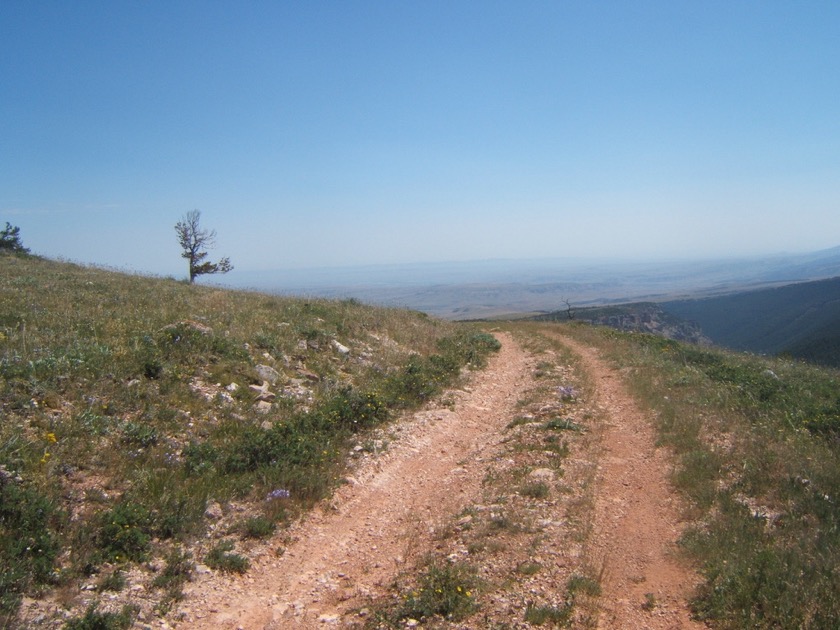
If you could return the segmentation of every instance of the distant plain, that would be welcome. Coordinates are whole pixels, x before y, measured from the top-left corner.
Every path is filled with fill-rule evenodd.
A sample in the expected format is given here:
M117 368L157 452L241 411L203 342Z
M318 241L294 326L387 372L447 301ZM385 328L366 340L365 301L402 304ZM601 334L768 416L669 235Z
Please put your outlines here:
M680 260L636 260L561 258L524 260L496 260L368 266L336 268L272 270L260 272L240 272L228 279L233 286L287 295L350 299L380 305L407 307L446 319L459 320L524 315L565 309L569 305L576 307L643 301L662 301L713 296L840 276L840 247L809 253L780 254L756 257Z

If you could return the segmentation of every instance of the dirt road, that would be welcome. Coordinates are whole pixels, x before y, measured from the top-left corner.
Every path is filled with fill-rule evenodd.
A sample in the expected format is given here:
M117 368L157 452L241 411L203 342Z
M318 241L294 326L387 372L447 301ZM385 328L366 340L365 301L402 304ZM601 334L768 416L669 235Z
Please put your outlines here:
M467 390L459 392L453 409L435 409L419 413L399 426L403 436L367 469L361 471L322 509L317 510L292 532L296 539L279 558L268 551L254 562L246 577L207 576L190 586L185 612L191 628L237 628L252 629L321 627L323 623L337 623L359 600L382 589L416 555L430 547L430 534L435 526L477 495L482 477L483 454L499 440L531 371L529 356L507 336L501 336L502 348Z
M595 350L562 336L561 341L579 355L596 388L596 405L602 412L601 452L597 479L593 538L590 542L590 561L602 570L599 628L645 628L656 629L701 628L706 627L690 618L686 602L698 578L675 557L675 544L681 532L677 499L667 480L671 468L666 451L655 447L655 435L649 419L643 414L629 393L618 372L601 360Z
M274 552L279 542L272 541L253 557L251 571L241 578L205 573L187 587L185 601L176 613L189 628L262 630L292 628L340 627L360 623L358 611L370 597L384 593L394 577L435 544L431 534L436 526L478 499L488 462L496 456L522 391L532 386L537 358L524 351L509 334L498 335L503 348L464 390L457 392L451 408L427 409L400 422L386 451L359 469L330 501L287 532L291 539L280 557ZM670 554L679 531L675 501L666 482L668 465L665 454L654 448L654 438L648 423L622 384L619 374L601 361L593 350L565 338L559 339L582 358L594 382L602 426L592 539L588 542L589 563L603 568L599 628L684 628L703 627L690 621L684 601L695 579ZM452 627L485 627L460 624Z

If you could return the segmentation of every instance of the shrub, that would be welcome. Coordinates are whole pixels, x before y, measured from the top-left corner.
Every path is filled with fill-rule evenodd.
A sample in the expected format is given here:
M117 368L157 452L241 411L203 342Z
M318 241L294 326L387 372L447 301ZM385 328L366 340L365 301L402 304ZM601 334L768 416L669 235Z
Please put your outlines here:
M334 423L340 427L356 432L362 429L385 421L388 416L388 409L386 403L374 392L361 392L349 386L343 388L329 400L325 404L320 412L329 422Z
M234 547L233 541L221 541L211 549L205 557L205 564L209 567L227 573L236 573L243 574L247 572L250 567L249 560L244 556L234 553L230 553Z
M246 519L241 526L242 535L247 538L266 538L272 535L276 529L275 523L263 516L257 516Z
M64 630L125 630L131 627L137 612L137 608L129 605L124 607L120 613L102 612L98 612L98 604L91 604L82 617L70 619L64 626Z
M457 621L465 617L475 609L475 599L472 592L477 587L477 579L472 569L467 565L436 561L430 561L419 578L416 588L406 594L402 605L397 615L399 619L420 619L438 616L453 621Z
M157 431L154 427L144 423L132 422L127 422L123 428L123 434L122 441L126 444L145 448L156 445L160 439Z
M125 573L121 570L117 569L103 576L97 584L97 590L101 592L104 591L111 591L118 592L123 590L127 583Z
M151 523L151 513L144 506L128 501L120 501L109 510L101 514L99 520L100 524L97 539L100 552L105 560L114 562L135 561L141 561L146 559L150 548L151 540L148 530Z
M178 549L174 549L166 556L166 565L162 571L153 581L153 586L158 588L167 587L174 581L182 583L190 579L194 566L191 553Z
M548 497L550 493L550 488L545 482L532 482L526 484L520 488L520 492L523 496L538 499L543 499Z
M554 625L564 625L568 623L571 618L573 607L567 603L560 606L544 605L537 605L533 603L529 603L526 608L524 620L529 623L540 626L546 623L550 623Z

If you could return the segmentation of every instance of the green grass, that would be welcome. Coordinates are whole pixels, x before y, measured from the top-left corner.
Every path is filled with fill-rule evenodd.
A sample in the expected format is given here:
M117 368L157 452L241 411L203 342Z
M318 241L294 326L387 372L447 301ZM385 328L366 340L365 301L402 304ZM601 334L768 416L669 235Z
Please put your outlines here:
M525 610L524 620L531 624L539 626L549 623L555 626L565 626L570 621L573 609L570 605L564 604L559 606L549 605L540 605L529 603Z
M499 347L495 339L473 327L438 321L416 312L368 306L352 300L294 299L190 285L175 280L131 275L26 256L1 255L0 266L0 448L0 562L5 567L0 584L0 625L14 618L22 595L81 580L99 572L104 563L135 566L166 554L172 543L187 544L206 531L206 506L234 501L253 504L263 516L243 526L243 535L260 537L331 492L341 475L345 454L359 434L433 398L456 380L465 366L480 367L488 354ZM256 387L262 387L266 365L277 376L266 386L275 397L268 409L258 409ZM282 491L283 498L267 500L270 493Z

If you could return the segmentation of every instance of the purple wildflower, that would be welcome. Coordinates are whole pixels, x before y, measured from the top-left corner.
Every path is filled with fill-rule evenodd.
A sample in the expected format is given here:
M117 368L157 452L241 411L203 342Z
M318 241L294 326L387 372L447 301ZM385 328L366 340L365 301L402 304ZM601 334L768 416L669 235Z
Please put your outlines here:
M569 400L573 399L577 397L577 393L575 389L571 386L562 386L557 389L559 395L562 400Z
M290 497L290 492L285 489L275 489L268 493L266 497L267 501L278 499L285 499Z

